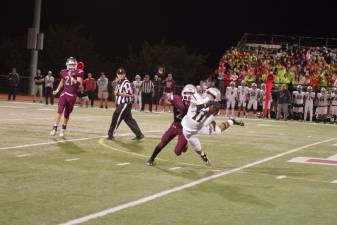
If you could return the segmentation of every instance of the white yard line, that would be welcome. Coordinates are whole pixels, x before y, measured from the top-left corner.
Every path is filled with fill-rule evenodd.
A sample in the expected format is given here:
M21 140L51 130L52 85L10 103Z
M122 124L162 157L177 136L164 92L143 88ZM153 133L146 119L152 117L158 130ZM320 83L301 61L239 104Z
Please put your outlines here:
M67 139L55 141L44 142L40 143L28 144L14 146L6 147L2 147L1 146L0 151L3 150L15 149L31 147L38 146L48 145L60 143L73 142L81 141L85 140L89 140L93 139L102 138L106 137L106 135L102 136L97 136L85 138L81 138L71 139L67 140ZM133 135L133 133L124 133L115 136L117 137L121 137L126 136ZM154 130L152 131L148 131L144 133L155 133L160 132L162 131ZM146 139L146 134L145 137ZM56 136L55 137L56 139Z
M29 157L32 155L28 153L27 154L23 154L17 155L18 158Z
M287 177L286 175L281 175L279 176L278 176L275 178L280 180L283 179Z
M20 109L25 109L28 107L14 106L0 106L0 108L7 108Z
M337 184L337 180L334 180L330 183Z
M15 149L31 147L38 146L48 145L60 143L73 142L87 140L95 139L105 137L107 136L94 136L96 137L82 138L73 139L65 140L52 141L39 143L30 144L20 145L8 147L1 147L0 150L4 150Z
M80 158L70 158L72 159L68 159L64 160L67 162L80 160L78 159Z
M178 170L182 168L180 167L171 167L173 168L169 168L169 170Z
M145 203L165 196L185 189L190 188L208 181L230 174L241 171L241 170L255 166L275 159L297 152L303 149L307 148L324 143L332 141L337 140L337 138L331 138L318 142L317 142L299 147L295 148L279 154L248 164L230 170L226 170L216 174L196 180L195 181L160 192L143 198L126 203L95 213L59 224L60 225L74 225L79 224L101 217L132 207L143 204Z
M116 165L121 166L129 165L131 163L129 162L122 162L124 163L119 163Z

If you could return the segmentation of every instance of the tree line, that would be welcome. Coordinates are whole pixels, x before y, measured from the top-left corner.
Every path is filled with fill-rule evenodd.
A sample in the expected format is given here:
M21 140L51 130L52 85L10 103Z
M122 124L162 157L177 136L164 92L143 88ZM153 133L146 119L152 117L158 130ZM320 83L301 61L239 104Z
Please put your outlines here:
M103 57L95 48L95 44L92 40L81 33L81 26L75 26L66 27L60 26L50 26L45 33L45 37L44 50L39 52L39 63L38 68L42 69L45 73L49 70L53 70L54 74L57 74L59 70L65 67L65 59L70 56L76 57L79 61L83 61L86 66L85 70L97 76L102 70L112 78L116 69L121 66L125 66L131 80L137 74L143 75L147 73L151 75L155 74L159 66L163 66L166 72L171 72L178 84L197 83L200 79L205 78L209 69L206 64L208 55L192 53L187 50L185 46L175 46L167 44L163 41L155 44L144 42L139 52L130 47L128 56L122 57ZM29 76L30 51L26 49L27 36L23 36L11 37L0 41L0 74L8 74L12 67L16 67L21 75Z

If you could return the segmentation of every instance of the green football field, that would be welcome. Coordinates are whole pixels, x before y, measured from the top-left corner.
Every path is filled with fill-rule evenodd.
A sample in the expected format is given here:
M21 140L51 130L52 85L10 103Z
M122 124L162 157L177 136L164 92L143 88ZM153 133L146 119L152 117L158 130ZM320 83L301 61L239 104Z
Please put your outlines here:
M132 112L145 135L145 139L141 141L132 141L133 135L124 122L118 130L114 141L108 141L104 139L111 121L113 109L85 108L75 108L68 126L65 139L48 136L54 121L56 107L39 104L0 101L0 225L94 224L121 225L256 225L337 225L337 125L245 119L246 127L232 127L220 136L200 136L203 148L212 162L212 167L206 167L190 147L187 152L178 157L174 153L175 140L162 151L154 167L145 166L145 162L159 141L162 134L172 121L172 114L164 113ZM218 117L217 121L225 120L225 117Z

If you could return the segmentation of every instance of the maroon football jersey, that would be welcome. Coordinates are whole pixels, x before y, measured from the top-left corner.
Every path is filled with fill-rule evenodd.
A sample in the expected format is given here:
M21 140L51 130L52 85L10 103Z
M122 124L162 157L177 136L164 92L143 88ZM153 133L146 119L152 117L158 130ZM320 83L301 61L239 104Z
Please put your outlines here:
M184 103L181 96L175 95L173 95L173 99L170 100L173 106L174 106L174 111L173 109L174 115L174 122L178 122L180 123L183 118L187 113L189 106Z
M175 87L175 81L173 80L164 80L163 82L163 86L164 92L169 93L173 92L173 91Z
M60 73L61 79L65 80L64 81L64 87L63 92L71 95L76 96L77 94L78 87L76 84L72 84L71 81L71 76L77 79L77 77L81 77L83 80L84 75L84 71L80 69L71 70L63 69Z

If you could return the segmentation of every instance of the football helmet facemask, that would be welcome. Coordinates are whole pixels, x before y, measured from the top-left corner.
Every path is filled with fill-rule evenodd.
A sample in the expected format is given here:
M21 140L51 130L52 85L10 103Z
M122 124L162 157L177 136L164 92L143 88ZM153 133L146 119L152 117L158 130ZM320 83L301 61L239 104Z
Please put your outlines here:
M68 70L73 70L77 68L77 60L73 57L69 57L66 61L66 66Z
M188 103L191 99L191 96L197 92L196 88L195 86L191 84L186 84L188 85L185 85L181 93L181 94L183 101L188 101Z

